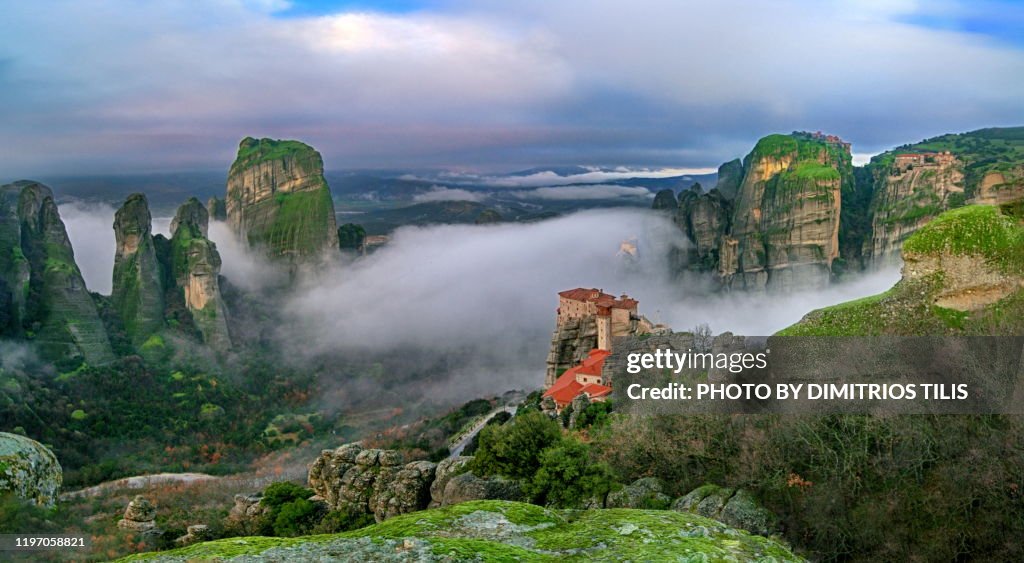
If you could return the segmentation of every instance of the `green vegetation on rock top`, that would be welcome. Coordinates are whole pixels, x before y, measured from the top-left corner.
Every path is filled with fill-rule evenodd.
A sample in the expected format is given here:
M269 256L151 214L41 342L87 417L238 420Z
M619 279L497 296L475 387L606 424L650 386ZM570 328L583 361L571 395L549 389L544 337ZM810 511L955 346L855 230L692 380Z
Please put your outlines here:
M312 147L299 141L291 140L277 140L266 138L258 139L247 137L241 141L236 159L230 168L230 175L263 162L301 155L315 155L317 159L321 159L319 153Z
M909 254L931 254L943 252L959 255L979 255L1005 272L1013 274L1024 274L1024 227L1012 217L1002 213L999 207L984 205L973 205L946 212L924 226L904 242L903 251Z

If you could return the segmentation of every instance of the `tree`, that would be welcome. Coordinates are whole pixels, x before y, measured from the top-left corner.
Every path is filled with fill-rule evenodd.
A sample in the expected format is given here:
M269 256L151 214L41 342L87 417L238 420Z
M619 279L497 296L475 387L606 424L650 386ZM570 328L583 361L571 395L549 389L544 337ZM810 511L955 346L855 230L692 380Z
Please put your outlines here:
M347 223L338 227L338 235L339 247L343 249L362 250L366 236L366 230L360 225L351 223Z
M540 455L538 470L528 484L527 490L536 504L566 507L578 507L587 500L596 497L602 497L609 492L614 481L610 470L606 464L592 462L589 446L574 438L564 438L559 444L544 450Z
M532 478L540 466L540 455L543 450L558 443L561 438L561 432L559 424L540 411L531 411L516 417L509 424L485 426L480 433L479 445L470 468L476 474L482 476L498 474L513 478L525 479Z

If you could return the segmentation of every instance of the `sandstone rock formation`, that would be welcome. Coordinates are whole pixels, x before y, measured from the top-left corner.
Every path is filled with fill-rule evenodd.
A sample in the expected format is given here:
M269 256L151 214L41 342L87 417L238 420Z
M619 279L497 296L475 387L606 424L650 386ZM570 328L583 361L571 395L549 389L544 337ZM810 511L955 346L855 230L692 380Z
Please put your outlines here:
M226 210L228 223L242 241L273 259L282 260L294 269L332 258L338 249L337 228L332 197L323 174L323 163L320 154L309 145L296 141L247 138L240 143L237 157L230 169L227 184Z
M893 166L881 166L876 169L876 186L874 198L871 205L872 217L871 238L865 242L863 254L877 266L889 263L898 263L902 243L914 232L930 221L942 211L950 207L951 198L956 194L960 194L962 200L964 192L964 178L961 160L907 168L900 168Z
M569 319L565 322L557 325L553 333L547 361L545 388L553 385L559 374L579 363L588 356L590 350L597 348L598 330L596 317L589 316L577 319Z
M120 315L126 331L134 344L139 347L149 338L165 327L164 273L158 257L152 234L152 218L145 195L138 193L129 196L115 214L114 227L116 248L111 301Z
M705 194L700 188L685 190L679 195L674 220L690 242L689 248L675 251L671 260L673 269L714 272L723 288L732 289L789 291L807 287L821 287L831 281L833 261L839 256L840 215L843 186L852 186L854 181L849 146L836 138L815 134L796 132L790 135L771 135L760 140L743 162L736 160L721 165L717 186Z
M173 318L186 336L193 335L192 328L181 328L182 322L198 331L203 342L218 352L227 352L232 346L227 324L227 313L219 288L220 257L215 245L208 238L208 212L196 198L191 198L178 209L171 225L172 239L152 234L151 216L145 195L135 194L128 197L115 216L114 228L117 245L113 282L112 300L135 346L142 348L149 339L167 329L169 318Z
M346 444L334 450L324 450L310 467L308 477L309 485L332 509L374 514L376 520L381 521L392 516L426 508L431 500L430 487L435 475L436 463L421 461L404 464L400 453L392 450L364 449L359 444Z
M31 337L47 356L61 359L80 358L92 365L101 365L114 360L107 334L75 260L73 250L50 188L33 181L20 181L0 187L0 238L5 244L0 263L0 316L3 332L11 335Z
M224 199L214 197L208 198L207 210L211 221L226 221L227 217L226 203Z
M214 243L207 238L209 214L197 199L191 198L179 208L171 225L172 236L171 243L175 285L183 292L186 306L202 336L204 342L219 352L225 352L232 347L227 322L227 311L220 293L219 278L221 259Z
M188 526L186 535L179 537L175 539L175 544L181 546L186 546L195 543L205 541L212 539L213 535L208 526L203 524L197 524Z
M769 536L781 531L778 519L772 512L762 507L750 493L743 489L734 489L719 487L715 485L705 485L674 501L671 506L671 510L695 513L705 517L714 519L734 527L746 530L757 535Z
M28 499L41 506L52 506L56 501L62 481L62 469L55 456L50 450L35 440L16 434L0 432L0 492L9 492L21 498Z
M141 495L136 495L126 508L123 518L118 521L118 528L140 534L151 535L158 535L162 532L156 527L156 507L145 497Z
M838 239L842 183L853 182L850 149L799 134L789 135L772 135L761 139L744 161L744 175L736 199L730 234L723 238L723 244L736 244L735 254L720 250L720 255L729 253L730 261L720 261L718 272L727 288L760 290L767 289L791 290L806 287L821 287L830 282L832 261L838 257Z

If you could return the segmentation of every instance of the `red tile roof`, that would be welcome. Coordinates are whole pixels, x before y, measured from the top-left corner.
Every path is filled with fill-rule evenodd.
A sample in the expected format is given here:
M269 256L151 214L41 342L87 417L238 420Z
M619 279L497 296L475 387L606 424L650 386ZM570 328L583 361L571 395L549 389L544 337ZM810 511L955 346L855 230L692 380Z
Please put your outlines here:
M593 288L588 289L584 288L573 289L559 292L559 296L567 299L584 302L593 302L599 307L627 309L632 309L637 307L638 301L623 295L621 299L609 294L603 293L601 290Z
M593 349L583 362L565 371L543 395L543 397L552 397L560 408L568 404L582 392L587 392L592 397L604 396L611 392L611 388L606 386L593 383L584 385L577 381L577 374L592 375L600 375L603 368L604 361L611 353L605 350Z

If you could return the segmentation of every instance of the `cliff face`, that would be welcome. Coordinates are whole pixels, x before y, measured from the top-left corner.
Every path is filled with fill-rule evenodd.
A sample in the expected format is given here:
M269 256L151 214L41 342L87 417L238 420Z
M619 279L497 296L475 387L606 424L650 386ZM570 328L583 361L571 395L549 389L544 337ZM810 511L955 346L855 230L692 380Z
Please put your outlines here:
M222 353L232 347L227 325L227 312L219 289L219 277L221 259L214 243L207 239L209 215L206 209L196 198L192 198L179 208L171 225L173 235L171 241L174 284L184 295L185 304L205 343Z
M332 256L338 249L337 228L331 194L323 175L323 163L320 154L311 147L300 142L246 138L241 142L237 157L231 168L227 183L226 213L228 223L243 241L272 258L285 260L293 266L319 262L326 256Z
M554 331L549 351L545 381L545 388L553 385L560 374L571 367L576 365L586 358L591 350L598 347L598 336L597 319L593 316L586 316L578 319L571 319L557 325Z
M140 346L149 338L165 327L164 273L158 257L151 230L152 220L146 197L142 194L131 194L115 215L114 226L116 249L111 299L123 322L127 333L135 346Z
M114 226L117 243L113 284L112 300L135 346L141 348L153 336L175 324L186 336L193 335L192 326L196 329L204 342L219 353L230 349L231 342L227 327L227 315L219 287L220 257L214 244L206 238L209 218L206 208L194 197L179 208L171 224L172 236L170 240L151 233L151 216L145 196L133 193L116 213Z
M96 305L88 291L74 258L74 254L50 188L36 182L20 181L0 188L0 238L12 244L0 250L7 255L0 263L0 278L6 288L0 301L6 308L5 316L9 333L28 336L36 341L48 356L64 358L81 358L95 366L114 360L105 329L98 315ZM17 212L12 212L15 194L17 198Z
M910 168L900 168L893 166L877 166L874 171L877 186L871 207L872 217L872 236L865 244L863 254L876 264L881 264L898 261L901 244L914 232L934 218L939 212L950 207L956 193L963 202L964 176L962 170L962 162L957 159L953 162L929 164Z
M943 135L914 144L906 145L874 157L867 167L874 180L874 196L871 203L871 236L864 241L863 255L872 263L879 264L898 262L900 249L907 238L945 210L968 204L1001 204L1024 198L1024 127L984 129L965 133Z
M839 255L839 231L843 188L854 184L849 146L835 138L805 133L789 135L772 135L761 139L742 164L736 160L720 166L718 185L707 194L689 189L680 194L675 222L685 233L691 244L684 258L675 260L678 269L715 272L724 289L767 290L789 290L826 285L831 280L833 262Z
M1024 207L1018 202L1001 206L972 205L944 212L905 240L903 247L904 264L901 281L885 293L809 313L798 323L779 333L786 335L876 335L880 334L921 335L961 334L972 335L1019 334L1024 328L1024 259L1019 249L1024 248Z

